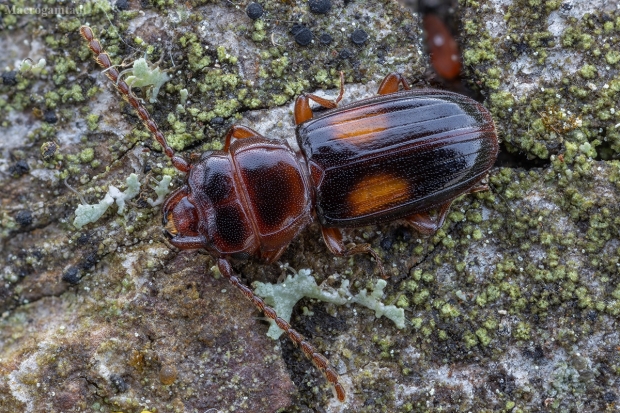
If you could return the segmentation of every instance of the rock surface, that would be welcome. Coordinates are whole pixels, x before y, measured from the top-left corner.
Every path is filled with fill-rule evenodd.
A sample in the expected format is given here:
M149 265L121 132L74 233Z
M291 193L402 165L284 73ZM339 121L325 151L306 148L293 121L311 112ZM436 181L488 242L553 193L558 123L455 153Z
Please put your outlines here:
M194 1L177 4L164 0L123 2L121 11L102 1L64 6L51 12L26 8L22 1L10 0L8 8L0 9L0 65L3 81L0 85L0 274L0 412L142 412L234 412L555 411L613 411L620 402L620 239L620 105L620 10L614 1L462 0L455 13L465 70L463 83L493 112L502 145L500 160L489 176L490 190L457 199L442 230L426 239L399 223L348 231L349 240L370 242L382 257L391 275L383 302L404 308L407 322L402 330L365 308L302 300L293 315L292 324L326 354L340 374L349 397L344 405L336 401L322 376L285 337L273 342L261 317L224 279L213 277L213 259L203 253L173 251L162 236L160 211L147 203L162 175L174 175L173 187L183 181L100 70L77 32L81 24L89 24L117 64L144 56L171 76L149 109L174 148L185 156L220 147L228 126L239 121L272 138L294 137L291 109L294 98L304 91L336 93L339 71L346 73L346 102L374 94L385 73L397 71L425 86L437 84L425 54L417 16L392 1L333 1L327 14L312 14L306 2L262 1L263 16L252 21L245 12L246 3ZM334 258L323 244L318 226L312 224L287 250L278 264L233 263L244 280L273 282L306 267L319 282L332 283L334 273L351 280L352 291L371 287L379 274L369 257ZM112 185L121 188L131 172L140 176L142 192L118 215L112 206L99 221L78 230L71 225L77 204L98 202ZM299 46L289 29L301 23L314 35L308 46ZM44 70L19 72L18 65L25 59L47 59ZM358 46L349 39L356 30L363 30L369 38ZM326 33L333 39L327 46L318 40ZM53 111L56 122L45 121Z

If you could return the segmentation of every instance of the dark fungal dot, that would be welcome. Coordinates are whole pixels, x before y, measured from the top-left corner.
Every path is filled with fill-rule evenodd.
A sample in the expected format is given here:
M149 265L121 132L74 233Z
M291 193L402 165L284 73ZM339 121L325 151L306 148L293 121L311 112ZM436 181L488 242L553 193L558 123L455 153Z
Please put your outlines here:
M15 164L10 166L9 168L9 172L12 176L17 177L19 177L29 172L29 167L28 163L24 160L20 160L15 163Z
M47 141L41 147L41 155L44 161L47 161L52 158L55 154L58 147L56 143Z
M128 0L117 0L115 4L117 9L121 11L124 11L129 9L129 4Z
M56 113L52 110L48 110L44 112L44 121L50 124L55 124L58 120Z
M21 227L26 227L32 224L33 220L32 213L28 210L23 210L16 213L15 220Z
M390 249L392 247L394 240L392 237L389 236L384 238L380 241L380 245L382 249L386 251Z
M74 267L70 267L62 276L62 280L69 283L70 284L74 284L74 285L79 283L81 277L80 276L78 268Z
M606 392L603 396L603 399L608 403L613 403L617 398L616 394L614 392L608 391L610 392Z
M246 13L249 18L253 20L255 20L259 18L263 15L263 8L260 4L255 2L251 2L246 8Z
M17 72L15 71L7 71L9 72L5 72L2 74L2 78L3 84L9 86L17 84L17 78L16 80Z
M352 42L357 45L361 45L361 44L365 43L368 38L368 34L362 29L356 29L351 35L350 37Z
M300 24L294 24L290 31L294 36L296 42L301 46L306 46L311 43L312 39L312 32L306 27Z
M112 374L109 379L112 384L116 389L118 393L122 393L126 392L129 388L129 386L121 376L116 374Z
M77 240L78 245L83 246L81 245L85 245L89 242L90 238L90 235L86 233L84 233L79 236Z
M294 36L305 28L305 26L301 24L297 24L297 23L293 25L290 30L290 33Z
M331 8L331 1L329 0L309 0L308 4L309 8L312 13L321 14L326 14Z
M217 116L219 117L215 117L209 122L213 125L223 125L224 123L224 119L225 118Z
M342 59L348 59L352 56L351 52L347 49L344 49L340 51L339 56Z
M85 256L84 259L80 265L83 270L87 271L94 267L97 261L97 257L96 253L93 252Z
M325 33L321 35L319 39L321 43L322 44L327 45L331 44L332 40L333 40L330 34Z

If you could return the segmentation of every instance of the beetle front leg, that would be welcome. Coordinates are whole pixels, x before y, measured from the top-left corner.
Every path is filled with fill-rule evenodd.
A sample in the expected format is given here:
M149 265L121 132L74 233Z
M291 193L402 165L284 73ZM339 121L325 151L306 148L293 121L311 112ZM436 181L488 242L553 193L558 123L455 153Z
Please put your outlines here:
M226 136L223 151L227 152L230 146L232 139L242 139L254 137L262 138L262 135L250 128L245 126L239 125L232 125L228 131Z
M394 72L387 75L382 82L378 90L378 94L381 95L389 94L397 92L399 88L399 85L402 85L405 90L410 90L410 87L405 78L399 73Z
M281 248L278 250L266 251L261 251L260 255L261 259L265 261L267 264L271 264L277 261L283 253L287 248L289 246L286 246Z
M303 94L298 97L295 103L294 112L295 124L297 125L313 118L313 113L310 107L310 102L311 100L328 109L332 109L337 107L344 94L344 76L343 72L340 72L340 92L338 96L335 100L331 100L320 97L313 94Z
M356 245L348 249L345 246L342 240L342 233L338 228L328 227L321 227L321 229L324 241L330 251L337 256L349 256L362 253L368 253L375 259L379 268L382 278L386 279L389 278L384 269L381 259L368 243Z

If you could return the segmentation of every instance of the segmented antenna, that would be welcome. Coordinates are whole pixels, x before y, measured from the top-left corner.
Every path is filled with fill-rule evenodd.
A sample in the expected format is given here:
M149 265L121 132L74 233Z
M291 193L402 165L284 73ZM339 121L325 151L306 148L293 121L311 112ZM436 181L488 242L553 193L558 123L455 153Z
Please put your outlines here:
M314 346L307 341L300 333L293 329L287 321L279 317L274 309L270 307L248 287L242 283L238 277L234 274L229 262L222 258L218 258L218 269L229 281L235 287L247 298L266 316L275 321L279 328L285 331L293 343L301 348L303 352L323 374L329 383L333 385L337 397L341 402L345 401L346 395L344 388L339 381L339 377L335 370L330 366L327 358L318 352ZM96 62L103 67L108 78L113 81L116 87L126 101L133 106L145 126L162 147L165 153L171 160L177 170L187 173L192 166L181 157L175 155L173 150L168 144L164 136L147 110L131 91L126 82L120 78L120 72L113 66L109 57L95 37L90 27L81 25L80 33L87 42L90 49L94 54Z
M187 173L191 167L189 163L182 158L175 155L173 150L168 144L163 134L145 107L131 91L129 86L125 81L121 79L118 70L113 66L109 56L103 49L100 43L95 37L90 27L86 26L80 26L80 33L87 42L88 46L95 56L95 61L103 68L106 75L109 79L113 81L116 87L123 97L136 111L146 128L151 132L153 136L162 147L165 153L171 160L175 168L182 172Z

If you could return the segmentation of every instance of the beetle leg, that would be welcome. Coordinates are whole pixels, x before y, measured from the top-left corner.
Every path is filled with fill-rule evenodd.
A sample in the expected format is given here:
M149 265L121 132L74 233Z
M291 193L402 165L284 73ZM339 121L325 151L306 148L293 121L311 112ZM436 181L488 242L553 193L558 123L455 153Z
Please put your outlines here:
M399 85L403 84L402 85L405 90L410 90L410 87L405 78L399 73L394 72L387 75L382 82L378 90L378 94L382 95L394 93L398 91Z
M431 235L437 232L444 222L452 202L451 201L442 205L441 205L438 211L436 219L431 219L429 212L416 213L405 219L415 230L424 235Z
M467 192L469 194L477 192L480 192L488 190L489 188L487 184L479 183L478 183Z
M335 370L330 366L327 358L317 351L317 349L305 339L302 335L292 328L288 322L278 316L275 310L270 307L248 287L242 283L238 277L234 274L229 262L225 259L219 258L217 263L220 271L224 277L228 279L230 283L242 292L244 296L248 299L267 317L275 321L278 327L285 331L291 340L296 346L300 346L303 352L323 374L330 384L334 387L338 399L342 402L346 399L345 389L339 381L339 377Z
M245 126L239 125L232 125L228 131L225 138L225 142L223 150L226 152L228 151L230 144L233 138L236 139L242 139L246 138L257 137L262 138L262 135L250 128Z
M169 240L171 244L180 249L204 249L206 244L205 236L177 236Z
M342 240L342 234L340 229L331 227L321 227L321 229L324 241L330 251L337 256L349 256L362 253L369 253L376 261L380 271L381 277L385 279L389 278L384 269L381 258L378 255L367 243L356 245L350 248L346 248Z
M278 250L274 250L265 252L261 252L261 259L265 261L265 262L269 264L273 263L278 260L284 251L286 250L287 246L286 246L284 247L283 247Z
M337 107L344 94L344 75L342 71L340 73L340 92L338 96L335 100L331 100L317 96L313 94L303 94L298 97L295 103L294 112L295 124L297 125L313 118L313 114L310 105L310 100L311 100L328 109L333 109Z

